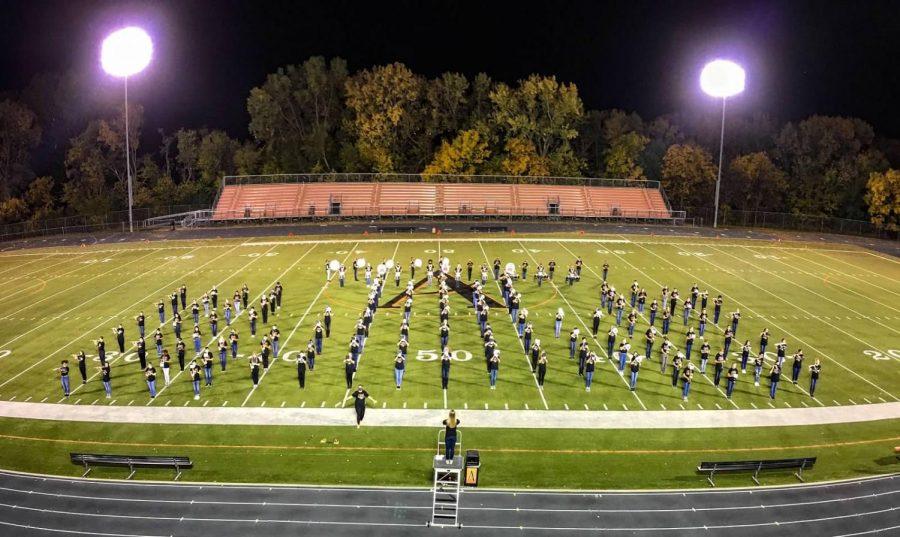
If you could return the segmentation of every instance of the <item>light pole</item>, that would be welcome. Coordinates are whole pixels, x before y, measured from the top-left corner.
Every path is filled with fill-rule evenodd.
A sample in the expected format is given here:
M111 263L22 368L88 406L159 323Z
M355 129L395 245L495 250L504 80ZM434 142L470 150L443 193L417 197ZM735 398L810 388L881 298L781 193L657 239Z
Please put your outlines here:
M133 233L133 205L132 182L130 158L130 149L128 111L128 77L137 74L147 67L151 59L153 50L152 42L149 36L143 29L136 27L126 27L110 34L103 42L101 48L101 66L110 75L124 79L125 113L125 146L129 217L129 230Z
M722 99L722 114L720 140L720 149L718 173L716 182L714 208L714 217L713 228L717 227L720 187L723 163L725 116L725 109L726 99L743 92L745 84L745 72L739 65L731 61L718 59L706 64L700 74L700 85L704 92L711 96Z

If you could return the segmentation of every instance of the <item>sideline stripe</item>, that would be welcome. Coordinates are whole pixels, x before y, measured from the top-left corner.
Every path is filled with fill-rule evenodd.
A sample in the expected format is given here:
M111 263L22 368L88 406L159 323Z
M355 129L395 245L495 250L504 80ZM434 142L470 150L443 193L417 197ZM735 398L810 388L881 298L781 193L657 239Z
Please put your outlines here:
M662 454L719 453L778 451L809 449L823 449L894 442L900 440L900 436L884 438L791 446L716 448L672 449L648 450L644 449L627 449L623 450L607 449L578 450L556 449L500 448L480 448L479 451L494 453L525 453L579 455L653 455ZM434 453L434 448L375 446L335 446L263 445L237 444L171 444L180 448L205 449L209 448L238 450L255 449L304 451L356 451L389 453L393 451ZM160 443L140 442L124 442L66 439L0 434L0 439L24 441L81 445L112 446L123 447L158 448Z

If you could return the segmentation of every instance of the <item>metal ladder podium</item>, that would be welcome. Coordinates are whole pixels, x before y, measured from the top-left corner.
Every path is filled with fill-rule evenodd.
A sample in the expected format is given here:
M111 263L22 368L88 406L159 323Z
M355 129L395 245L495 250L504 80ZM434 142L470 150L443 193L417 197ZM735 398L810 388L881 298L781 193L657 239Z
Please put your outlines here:
M438 433L438 443L437 452L433 462L434 474L432 510L431 520L426 524L431 527L461 527L459 520L459 503L464 467L464 455L460 454L461 444L461 434L457 432L456 456L452 462L445 461L442 451L444 429Z

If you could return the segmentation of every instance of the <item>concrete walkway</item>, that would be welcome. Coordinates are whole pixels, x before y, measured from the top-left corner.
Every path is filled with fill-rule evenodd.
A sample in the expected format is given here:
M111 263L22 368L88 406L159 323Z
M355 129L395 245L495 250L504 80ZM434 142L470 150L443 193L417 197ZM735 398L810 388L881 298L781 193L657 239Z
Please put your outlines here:
M720 428L813 425L861 422L900 418L900 403L890 403L850 406L784 409L667 411L551 411L519 410L462 410L458 412L466 427L489 428L604 429ZM0 417L49 420L120 423L266 425L349 426L355 424L354 409L317 408L161 407L132 407L93 405L78 406L0 401ZM432 427L440 424L448 411L439 409L411 410L369 408L364 421L367 426Z

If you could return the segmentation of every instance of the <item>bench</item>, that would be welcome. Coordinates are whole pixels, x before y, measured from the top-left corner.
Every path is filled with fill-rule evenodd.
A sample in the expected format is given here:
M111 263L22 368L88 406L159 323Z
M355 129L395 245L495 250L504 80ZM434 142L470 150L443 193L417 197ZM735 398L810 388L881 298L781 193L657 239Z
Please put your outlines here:
M90 471L92 466L123 467L129 467L130 473L126 479L131 479L135 473L137 468L169 468L174 469L176 473L174 480L179 479L182 470L192 468L193 464L188 457L174 456L147 456L125 455L70 453L70 459L73 464L84 466L85 470L81 477L85 477Z
M713 479L716 472L754 472L752 479L759 486L758 474L762 470L789 469L798 469L794 474L800 481L804 481L802 475L803 470L810 468L816 463L816 457L803 457L805 458L760 460L736 461L701 462L696 471L703 473L709 473L707 479L712 486L716 486Z

